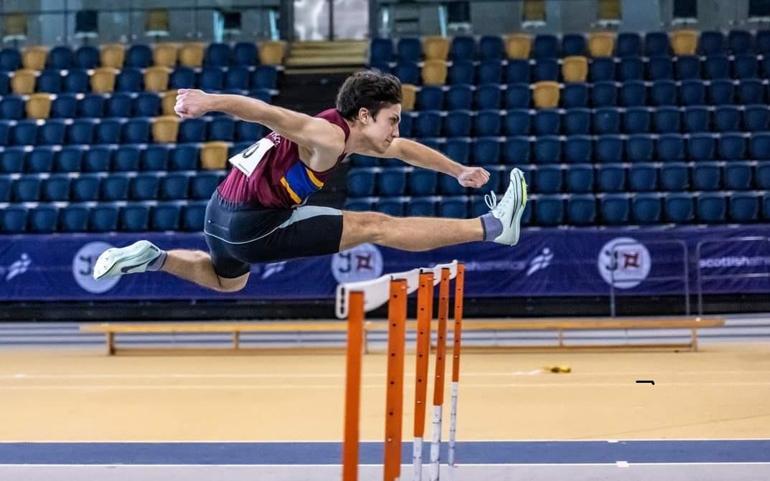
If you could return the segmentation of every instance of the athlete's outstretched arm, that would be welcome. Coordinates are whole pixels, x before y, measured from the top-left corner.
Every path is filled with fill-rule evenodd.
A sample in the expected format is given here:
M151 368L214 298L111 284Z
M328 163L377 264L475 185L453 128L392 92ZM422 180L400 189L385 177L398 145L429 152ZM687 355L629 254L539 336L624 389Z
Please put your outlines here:
M371 155L387 158L397 158L411 165L441 172L455 177L462 186L477 188L482 187L489 179L489 172L482 168L465 166L450 159L441 153L429 147L414 141L402 138L395 138L385 153L381 154L372 153Z
M182 118L192 118L199 117L213 111L223 112L234 116L246 121L259 123L302 146L326 150L340 155L344 149L345 138L342 129L322 119L268 104L260 100L239 95L219 94L209 94L197 89L178 89L175 112Z

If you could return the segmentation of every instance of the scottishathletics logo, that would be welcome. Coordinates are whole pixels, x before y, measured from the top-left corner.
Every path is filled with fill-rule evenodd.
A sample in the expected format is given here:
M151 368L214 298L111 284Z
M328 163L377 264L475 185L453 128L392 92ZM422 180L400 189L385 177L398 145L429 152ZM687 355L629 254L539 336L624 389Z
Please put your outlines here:
M80 248L73 258L72 267L73 276L80 287L91 293L100 294L108 291L116 285L120 281L120 276L106 278L99 280L93 279L93 267L99 255L104 251L114 246L104 242L91 242Z
M651 267L651 258L648 250L641 242L629 237L614 238L600 249L598 260L598 268L599 272L606 283L620 289L630 289L636 287L648 277Z
M382 256L378 248L371 244L363 244L350 249L336 254L332 257L331 266L332 272L338 283L356 282L373 279L381 276L383 269L383 261Z

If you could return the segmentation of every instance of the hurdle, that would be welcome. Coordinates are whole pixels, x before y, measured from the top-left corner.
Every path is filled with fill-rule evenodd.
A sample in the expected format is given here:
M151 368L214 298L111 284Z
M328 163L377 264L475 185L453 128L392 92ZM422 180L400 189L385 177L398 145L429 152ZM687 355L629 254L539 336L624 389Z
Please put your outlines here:
M342 461L342 481L358 481L361 368L364 349L363 341L365 314L388 303L386 414L383 471L385 481L394 481L400 479L403 418L403 387L408 295L417 290L417 329L414 436L413 460L415 480L422 480L422 448L424 432L434 286L439 284L439 325L436 350L436 369L434 390L431 456L431 480L438 480L440 460L441 416L443 401L447 322L449 309L449 286L451 278L455 280L454 328L452 388L450 411L450 465L454 465L457 407L464 285L464 265L455 261L451 263L386 275L373 280L339 284L336 295L336 316L348 320L348 336L346 354L345 416Z

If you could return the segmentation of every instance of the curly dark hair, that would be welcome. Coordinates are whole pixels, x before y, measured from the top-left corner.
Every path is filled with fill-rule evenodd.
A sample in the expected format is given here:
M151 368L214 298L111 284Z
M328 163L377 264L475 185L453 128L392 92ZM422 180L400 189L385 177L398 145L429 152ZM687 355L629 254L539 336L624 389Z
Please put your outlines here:
M345 119L354 120L361 108L367 108L374 119L383 106L401 103L401 84L398 78L390 74L386 74L376 69L371 69L357 72L347 78L339 90L336 101L336 108Z

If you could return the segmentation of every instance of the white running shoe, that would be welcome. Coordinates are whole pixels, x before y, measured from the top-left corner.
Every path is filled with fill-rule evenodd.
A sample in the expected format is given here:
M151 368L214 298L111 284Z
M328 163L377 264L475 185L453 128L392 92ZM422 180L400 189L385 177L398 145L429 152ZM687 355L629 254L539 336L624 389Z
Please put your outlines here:
M161 251L157 246L146 240L141 240L128 246L121 248L110 248L103 252L98 258L95 264L93 272L93 278L97 280L104 278L120 276L126 274L145 272L149 264L161 255Z
M499 201L493 191L485 196L485 201L493 216L500 220L503 225L503 231L493 242L512 246L518 244L520 233L520 221L527 202L527 185L523 174L518 168L514 168L511 172L509 185L504 195Z

